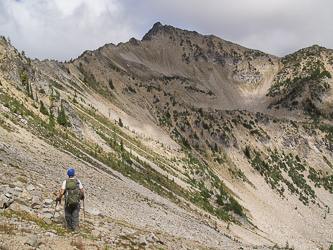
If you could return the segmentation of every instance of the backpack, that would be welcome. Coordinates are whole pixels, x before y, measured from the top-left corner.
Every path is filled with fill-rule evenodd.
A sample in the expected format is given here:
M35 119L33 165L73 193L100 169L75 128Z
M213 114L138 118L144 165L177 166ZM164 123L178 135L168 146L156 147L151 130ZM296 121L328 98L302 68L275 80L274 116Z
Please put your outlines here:
M70 179L66 180L66 206L74 206L79 202L82 195L80 190L79 187L79 181L75 179Z

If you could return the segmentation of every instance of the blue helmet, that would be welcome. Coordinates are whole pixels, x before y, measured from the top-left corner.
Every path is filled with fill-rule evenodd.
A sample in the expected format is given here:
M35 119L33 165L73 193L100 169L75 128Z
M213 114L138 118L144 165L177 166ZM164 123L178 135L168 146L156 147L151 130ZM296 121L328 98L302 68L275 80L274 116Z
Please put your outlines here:
M74 176L75 172L76 171L72 168L70 168L67 172L68 176Z

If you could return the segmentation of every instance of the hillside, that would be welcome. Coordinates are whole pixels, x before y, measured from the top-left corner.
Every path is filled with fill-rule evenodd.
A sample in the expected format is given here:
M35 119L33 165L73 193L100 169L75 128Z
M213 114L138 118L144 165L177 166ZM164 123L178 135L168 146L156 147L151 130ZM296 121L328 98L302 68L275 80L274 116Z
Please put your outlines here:
M281 58L237 45L214 36L208 36L156 23L141 41L132 38L128 43L107 44L94 51L86 51L76 59L65 62L32 60L16 50L3 36L0 40L0 154L1 159L0 214L4 220L1 228L3 249L20 249L20 243L29 248L28 239L41 249L61 249L74 247L89 249L183 249L290 249L327 249L333 244L331 224L333 219L330 210L332 206L333 158L332 94L333 51L316 45L301 50ZM70 166L75 166L86 191L86 219L81 209L81 234L73 235L61 227L63 211L59 209L54 220L49 220L54 208L53 201L60 190L60 184ZM31 228L36 228L37 237Z

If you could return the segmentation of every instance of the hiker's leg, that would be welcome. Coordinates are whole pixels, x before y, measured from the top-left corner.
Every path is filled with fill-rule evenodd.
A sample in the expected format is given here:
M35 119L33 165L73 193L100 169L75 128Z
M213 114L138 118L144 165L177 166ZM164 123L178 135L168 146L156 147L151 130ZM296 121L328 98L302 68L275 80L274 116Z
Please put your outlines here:
M79 226L79 215L80 207L80 203L78 203L73 207L72 216L72 227L75 228Z
M70 207L65 206L65 218L67 223L67 227L72 229L73 228L72 213L72 208Z

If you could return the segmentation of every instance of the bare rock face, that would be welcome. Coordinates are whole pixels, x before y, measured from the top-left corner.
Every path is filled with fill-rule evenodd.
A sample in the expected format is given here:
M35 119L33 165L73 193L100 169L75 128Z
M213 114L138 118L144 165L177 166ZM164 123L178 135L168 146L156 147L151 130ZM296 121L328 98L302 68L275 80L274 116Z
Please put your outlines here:
M246 67L248 68L235 69L232 73L232 78L236 81L243 82L241 83L255 84L259 83L263 78L263 75L253 67Z
M220 138L220 143L226 147L229 148L232 146L231 143L231 139L226 135L221 135Z
M270 121L268 117L264 115L256 114L256 118L258 121L260 123L266 126L270 125Z
M300 144L299 138L295 136L289 136L284 138L283 139L282 143L283 147L297 148Z
M158 22L153 25L153 26L145 35L142 39L142 41L151 41L152 37L158 35L159 33L164 35L171 34L172 34L172 31L174 28L170 26L164 26L159 22Z
M71 124L70 130L71 129L76 135L76 136L82 140L83 138L82 130L83 130L84 125L82 121L79 117L78 115L67 101L63 101L62 104L66 114L67 114L68 117Z

